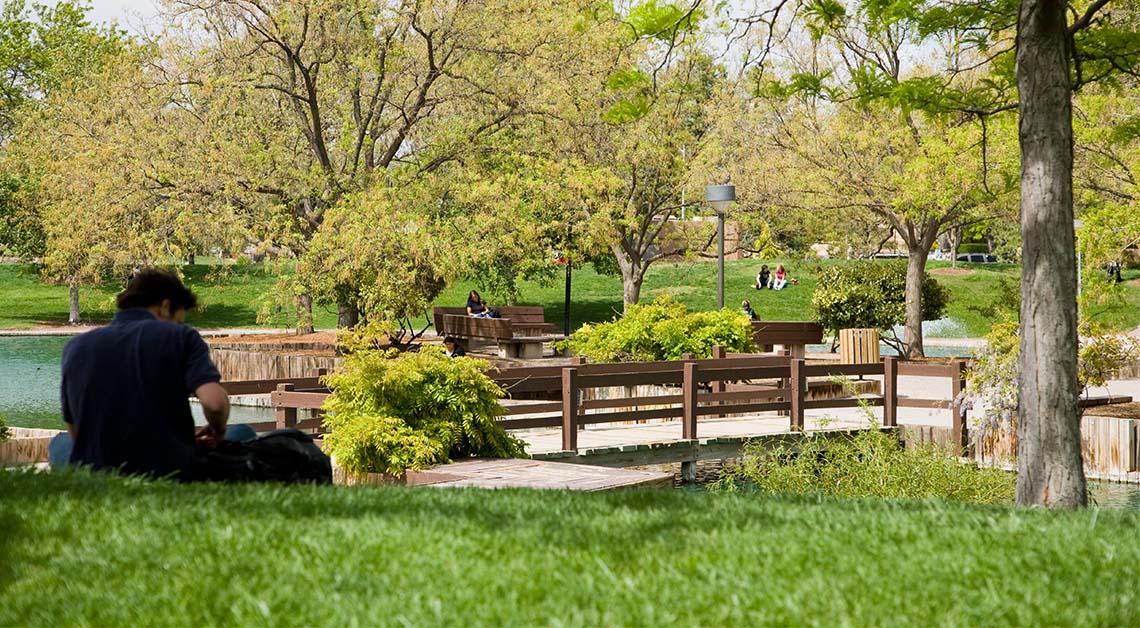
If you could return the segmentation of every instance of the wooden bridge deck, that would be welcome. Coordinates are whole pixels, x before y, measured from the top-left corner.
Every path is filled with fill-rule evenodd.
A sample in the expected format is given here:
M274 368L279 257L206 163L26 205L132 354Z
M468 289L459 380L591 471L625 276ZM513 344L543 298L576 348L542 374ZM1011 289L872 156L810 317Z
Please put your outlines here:
M457 462L408 475L408 484L447 488L458 487L556 489L596 492L634 488L671 487L673 482L673 474L541 460L509 459L476 459Z

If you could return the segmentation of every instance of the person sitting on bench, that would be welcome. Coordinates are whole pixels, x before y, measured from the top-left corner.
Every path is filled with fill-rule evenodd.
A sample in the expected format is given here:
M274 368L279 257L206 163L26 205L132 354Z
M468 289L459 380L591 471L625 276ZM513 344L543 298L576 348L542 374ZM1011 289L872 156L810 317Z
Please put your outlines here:
M451 336L446 336L443 341L444 347L448 357L464 357L466 353L462 346L458 343L457 339Z
M493 309L488 307L486 303L476 290L470 290L466 306L467 315L480 318L494 318Z

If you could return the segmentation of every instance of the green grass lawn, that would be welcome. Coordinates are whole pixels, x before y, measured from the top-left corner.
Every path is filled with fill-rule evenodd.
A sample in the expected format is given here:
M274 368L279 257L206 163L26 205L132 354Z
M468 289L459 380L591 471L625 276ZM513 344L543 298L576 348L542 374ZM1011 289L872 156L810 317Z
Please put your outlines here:
M272 265L221 265L201 264L182 268L188 285L198 294L202 308L189 317L189 322L202 328L255 327L259 305L277 281ZM813 314L810 303L820 266L847 263L843 261L810 262L789 260L764 260L771 267L783 262L800 284L781 291L756 291L750 287L761 262L750 259L726 263L726 306L737 307L742 299L749 299L762 318L773 320L810 320ZM958 275L937 274L950 264L932 261L928 266L937 280L950 288L952 295L946 315L962 324L935 333L949 337L980 337L989 331L992 321L969 308L987 306L998 297L1001 278L1017 281L1019 268L1004 264L958 264L969 273ZM63 324L67 314L67 288L40 283L32 266L0 264L0 328L26 328L41 324ZM650 300L660 294L670 294L693 309L712 309L716 302L717 268L715 262L659 262L651 267L642 290L642 300ZM621 278L597 275L589 266L573 270L572 326L609 319L622 310ZM562 326L564 307L564 284L560 276L550 286L528 281L521 284L521 304L545 306L548 321ZM1117 329L1130 330L1140 325L1140 287L1126 283L1124 305L1098 309L1096 315ZM80 291L84 317L97 321L110 319L114 308L113 297L124 286L114 282ZM437 305L462 305L474 283L456 282L437 299ZM316 307L317 327L335 326L335 307ZM1126 281L1140 277L1140 271L1130 270L1123 275Z
M842 501L664 490L595 494L509 490L173 485L85 475L0 473L0 625L534 626L779 625L1140 625L1140 543L1136 543L1137 511L1054 512L928 502Z

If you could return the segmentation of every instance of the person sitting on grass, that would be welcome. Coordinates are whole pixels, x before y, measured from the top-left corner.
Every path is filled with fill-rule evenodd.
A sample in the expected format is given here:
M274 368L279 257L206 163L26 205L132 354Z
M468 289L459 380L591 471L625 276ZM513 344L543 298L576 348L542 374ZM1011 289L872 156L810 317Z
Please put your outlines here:
M761 269L758 274L754 285L754 289L762 289L770 287L771 274L766 264L761 266Z
M492 311L476 290L470 290L466 306L467 314L470 316L482 318L492 318Z
M758 321L760 319L756 312L752 308L748 300L744 300L742 303L741 310L743 314L753 321Z
M791 281L794 285L798 282L788 276L782 264L778 265L773 277L771 284L771 289L780 290L787 286L788 282Z
M245 441L256 436L246 424L227 429L230 404L218 370L210 358L208 346L196 330L183 324L186 312L196 306L196 296L174 274L155 269L140 269L117 299L118 310L110 324L74 337L64 348L62 359L61 405L67 432L56 437L48 447L52 468L73 464L95 469L117 470L125 474L175 478L183 481L209 478L204 452L213 448L223 439ZM208 424L196 433L188 397L197 396Z

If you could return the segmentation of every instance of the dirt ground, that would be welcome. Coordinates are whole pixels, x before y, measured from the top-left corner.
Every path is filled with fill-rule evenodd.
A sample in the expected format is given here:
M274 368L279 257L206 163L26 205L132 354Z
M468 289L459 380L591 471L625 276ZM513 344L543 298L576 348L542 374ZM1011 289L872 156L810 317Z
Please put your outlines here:
M966 275L973 274L975 271L971 269L959 268L937 268L928 270L929 273L933 275Z
M1104 405L1091 407L1084 410L1084 415L1095 416L1106 416L1124 419L1140 419L1140 402L1131 402L1129 403Z

